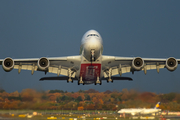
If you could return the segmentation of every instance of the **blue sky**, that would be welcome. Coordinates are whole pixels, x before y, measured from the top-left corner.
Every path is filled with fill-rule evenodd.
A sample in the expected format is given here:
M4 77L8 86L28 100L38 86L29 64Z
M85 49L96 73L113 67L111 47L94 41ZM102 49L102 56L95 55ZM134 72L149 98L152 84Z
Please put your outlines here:
M0 0L0 59L3 59L7 57L18 58L29 58L52 57L63 56L78 55L82 36L87 31L91 29L97 30L102 35L104 46L104 55L108 55L130 57L141 57L166 58L171 57L180 58L180 13L180 1L176 0L170 1L166 0L150 1L140 0L136 1L130 0L126 1L116 0L112 1L104 0L80 0L76 1L60 0L62 1L55 0L51 1L45 0L33 1L15 0ZM66 81L39 81L40 77L51 76L56 76L56 75L49 73L45 75L41 72L35 72L33 76L30 71L22 71L18 75L18 70L14 70L8 73L4 72L3 69L0 69L0 87L6 90L7 92L20 91L27 88L31 88L39 90L60 89L70 91L87 90L92 88L100 91L113 90L115 89L120 91L125 88L130 89L135 89L139 91L146 91L159 93L180 92L180 65L173 73L165 69L160 70L159 74L154 70L148 71L146 76L143 72L135 72L134 76L131 73L123 74L123 76L132 77L135 81L116 81L113 83L107 83L104 81L102 86L96 85L78 86L76 82L67 84Z

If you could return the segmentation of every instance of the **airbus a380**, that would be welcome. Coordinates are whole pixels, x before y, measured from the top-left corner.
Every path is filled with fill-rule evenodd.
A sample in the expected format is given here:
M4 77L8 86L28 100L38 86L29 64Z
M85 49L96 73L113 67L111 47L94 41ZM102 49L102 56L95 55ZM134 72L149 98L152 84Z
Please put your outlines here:
M36 71L42 71L46 73L48 72L57 74L57 77L44 77L39 80L67 80L67 82L73 82L73 80L78 80L78 85L81 84L102 84L102 80L107 80L107 82L113 82L113 80L133 80L128 77L122 77L122 74L125 73L131 72L134 74L135 71L139 71L143 70L146 75L148 69L156 69L158 73L160 68L166 68L170 71L174 71L177 67L180 62L180 59L176 59L172 57L165 59L152 58L130 57L122 57L110 56L102 55L103 51L103 41L100 34L94 30L88 30L84 35L81 42L80 51L80 55L75 56L57 57L43 57L39 58L19 59L13 59L9 57L4 59L0 59L0 63L3 69L7 72L11 71L13 69L18 69L18 73L20 73L22 69L25 70L30 70L32 75ZM114 77L114 75L118 75L119 73L120 77Z

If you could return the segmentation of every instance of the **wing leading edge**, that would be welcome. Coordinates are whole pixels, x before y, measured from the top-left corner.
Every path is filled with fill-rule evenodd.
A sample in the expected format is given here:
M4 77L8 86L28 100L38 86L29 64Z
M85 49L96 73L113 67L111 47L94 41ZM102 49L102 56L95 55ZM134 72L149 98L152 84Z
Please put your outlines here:
M176 60L175 58L171 57L167 59L149 58L145 58L135 57L137 58L131 57L124 57L106 56L102 56L102 63L103 67L102 68L104 72L104 76L105 78L108 77L115 75L120 74L120 77L123 73L127 73L130 72L134 73L134 71L139 71L143 70L146 75L148 69L149 70L156 69L158 73L159 71L159 69L166 68L170 71L174 71L177 67L178 64L180 64L180 59L178 59Z
M58 75L64 75L68 76L70 72L71 73L71 77L75 77L75 73L79 68L79 67L81 60L81 56L77 55L79 56L75 56L59 57L55 57L43 58L39 58L21 59L15 59L7 58L3 60L1 58L0 63L1 66L2 64L3 69L8 72L12 70L13 69L8 69L11 68L18 69L18 73L20 73L22 69L23 70L30 70L32 75L33 73L34 75L34 71L42 71L46 73L47 72L54 73Z

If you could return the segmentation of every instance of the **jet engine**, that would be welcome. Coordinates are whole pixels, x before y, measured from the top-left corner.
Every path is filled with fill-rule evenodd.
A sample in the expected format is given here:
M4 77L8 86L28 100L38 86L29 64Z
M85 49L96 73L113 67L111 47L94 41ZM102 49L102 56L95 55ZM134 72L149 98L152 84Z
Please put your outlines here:
M2 63L2 68L3 66L4 71L9 72L14 68L14 60L11 58L5 58Z
M142 58L138 57L137 57L133 59L132 64L132 68L135 70L140 71L144 66L144 60Z
M170 71L173 71L177 68L178 64L177 60L175 58L171 57L166 60L166 65L165 63L166 68Z
M50 64L48 59L44 57L43 57L39 59L37 65L38 65L38 69L42 71L46 71L48 68Z

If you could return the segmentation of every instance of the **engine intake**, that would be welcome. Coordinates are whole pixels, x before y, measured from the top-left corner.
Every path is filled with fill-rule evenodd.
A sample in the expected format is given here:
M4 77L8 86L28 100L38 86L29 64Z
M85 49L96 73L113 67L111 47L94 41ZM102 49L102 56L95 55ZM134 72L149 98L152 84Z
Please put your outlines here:
M172 57L168 58L166 61L166 65L165 65L168 70L171 71L177 70L176 69L178 65L178 63L176 59Z
M2 68L3 66L4 71L9 72L14 68L14 60L11 58L5 58L2 63Z
M144 66L144 60L142 58L138 57L137 57L133 59L132 64L132 68L135 70L140 71Z
M48 59L44 57L42 59L41 57L38 61L38 69L42 71L46 71L48 68L50 64Z

